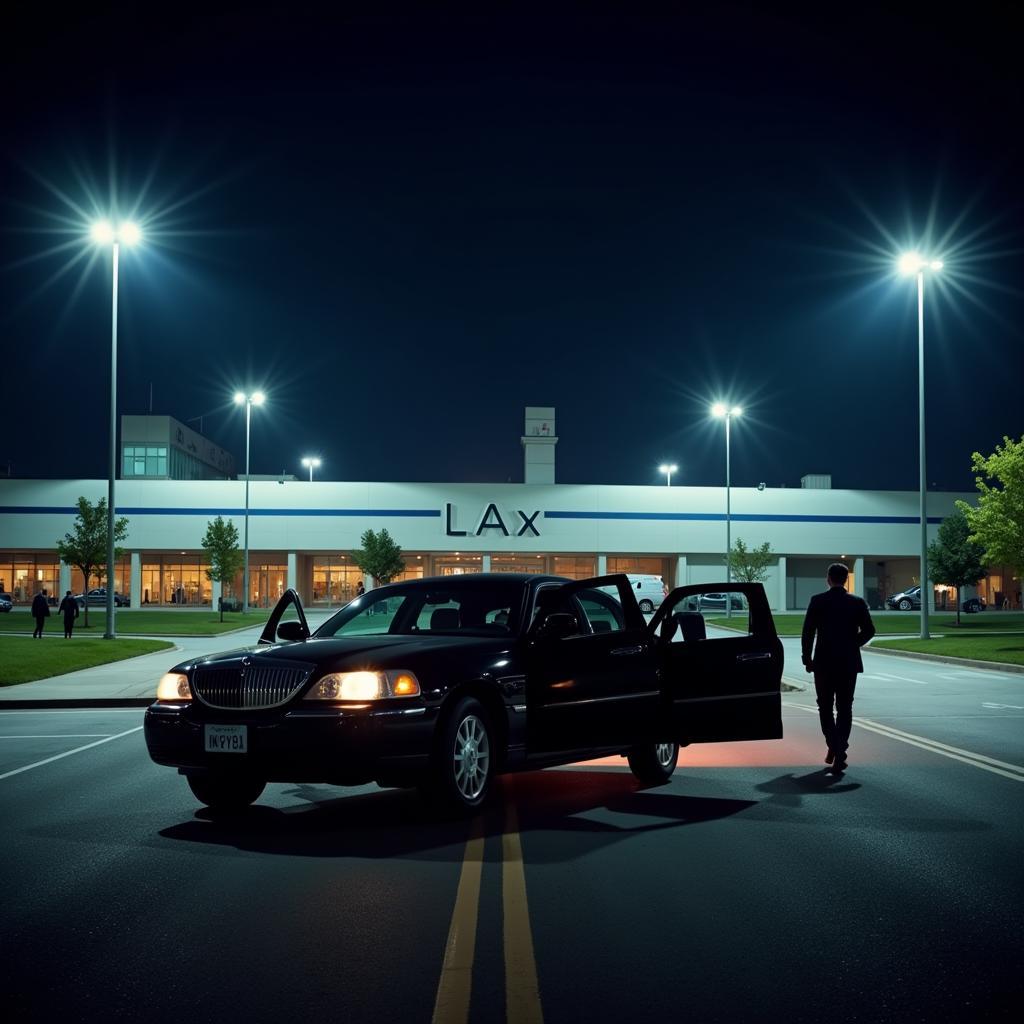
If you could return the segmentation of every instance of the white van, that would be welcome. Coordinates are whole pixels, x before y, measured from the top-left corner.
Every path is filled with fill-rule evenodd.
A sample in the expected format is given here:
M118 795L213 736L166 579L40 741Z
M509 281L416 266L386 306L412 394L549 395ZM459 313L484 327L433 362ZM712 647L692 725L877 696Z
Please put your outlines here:
M627 574L642 613L650 613L660 606L665 596L665 584L660 576L651 575Z

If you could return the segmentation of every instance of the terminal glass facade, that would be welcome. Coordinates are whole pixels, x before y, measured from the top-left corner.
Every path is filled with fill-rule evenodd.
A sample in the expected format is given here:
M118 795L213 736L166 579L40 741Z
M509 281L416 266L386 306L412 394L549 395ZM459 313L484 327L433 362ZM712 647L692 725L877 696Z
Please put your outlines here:
M491 558L491 572L499 573L545 574L546 570L546 558L542 555L493 554Z
M168 447L164 445L127 445L123 447L122 474L123 478L143 477L166 478L168 474Z
M249 586L249 606L254 607L272 607L283 594L287 586L287 565L278 563L262 563L258 564L250 563Z
M30 604L36 593L45 588L51 596L56 595L59 587L59 575L60 563L51 555L37 555L21 553L13 554L0 553L0 583L4 592L10 593L14 604Z
M476 555L455 553L450 555L439 555L434 558L434 573L439 576L458 575L473 573L480 573L482 569L482 555Z
M363 579L363 573L351 560L349 556L339 554L313 557L312 582L312 602L316 604L337 605L345 604L355 597L358 585Z
M197 556L147 556L141 568L141 602L144 606L153 605L190 606L209 606L212 601L212 584L205 574L210 565Z
M594 557L553 556L553 574L560 576L575 579L587 579L596 576L596 566Z

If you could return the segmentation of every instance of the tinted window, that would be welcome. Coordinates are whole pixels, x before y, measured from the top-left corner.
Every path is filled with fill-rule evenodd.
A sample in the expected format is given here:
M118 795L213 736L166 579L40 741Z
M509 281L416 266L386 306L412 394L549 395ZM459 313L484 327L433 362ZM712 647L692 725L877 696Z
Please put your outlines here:
M516 581L485 583L478 581L454 582L426 580L381 588L353 601L316 631L318 637L377 634L406 635L429 634L507 635L517 627L523 590L522 584Z
M595 633L620 631L625 629L625 621L623 612L617 597L604 590L585 590L577 593L577 598L582 606L591 631Z

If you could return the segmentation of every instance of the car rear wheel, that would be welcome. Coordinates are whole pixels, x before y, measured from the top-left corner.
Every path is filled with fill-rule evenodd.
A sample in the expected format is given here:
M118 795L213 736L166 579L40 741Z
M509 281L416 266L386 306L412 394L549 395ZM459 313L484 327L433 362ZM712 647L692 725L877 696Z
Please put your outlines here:
M215 812L237 812L255 802L264 790L266 784L264 780L244 775L212 772L187 776L188 785L196 798Z
M654 608L653 603L648 599L644 599L639 602L640 610L646 614L653 612Z
M912 602L908 599L905 598L900 601L898 606L900 610L907 611L912 609Z
M653 743L636 746L627 753L628 764L635 777L643 783L651 785L663 784L670 779L677 765L679 749L678 743Z
M489 794L494 774L495 758L494 733L483 707L474 698L465 698L458 703L442 725L435 747L430 775L422 789L436 802L448 809L463 813L472 812L482 805Z

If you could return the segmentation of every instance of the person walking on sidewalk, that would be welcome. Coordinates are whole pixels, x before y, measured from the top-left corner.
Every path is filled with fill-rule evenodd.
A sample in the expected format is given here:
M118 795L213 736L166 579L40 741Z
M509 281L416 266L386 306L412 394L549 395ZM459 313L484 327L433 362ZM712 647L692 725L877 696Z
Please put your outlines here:
M829 589L812 597L807 610L802 632L802 659L807 672L813 673L821 728L828 747L824 762L840 772L847 768L847 753L852 725L852 710L857 674L864 671L860 648L874 636L875 630L866 601L845 591L849 570L844 563L834 563L828 567L826 579Z
M64 634L65 638L71 638L75 620L79 614L79 609L78 604L72 595L72 591L68 590L65 596L62 600L58 610L63 615L64 627Z
M33 632L33 638L37 637L42 638L45 618L50 616L50 609L47 594L47 589L43 588L40 593L35 594L31 608L31 613L35 619L36 625Z

